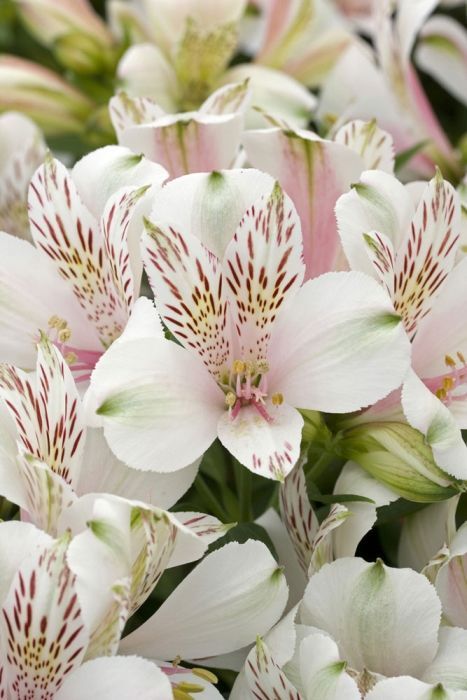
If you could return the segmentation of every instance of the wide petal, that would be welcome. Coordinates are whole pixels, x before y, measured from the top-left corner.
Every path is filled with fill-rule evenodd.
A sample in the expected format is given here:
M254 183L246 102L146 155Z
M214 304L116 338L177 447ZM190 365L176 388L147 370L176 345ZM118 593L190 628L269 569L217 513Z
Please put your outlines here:
M301 285L305 271L302 255L302 238L300 224L294 205L276 182L271 192L254 203L244 215L231 242L227 247L223 262L224 275L233 323L237 332L240 357L243 361L266 361L268 357L268 347L274 323L278 313L291 302Z
M459 495L450 499L429 505L416 512L405 517L403 522L398 551L398 565L404 567L410 567L417 571L421 571L440 550L444 545L449 543L455 532L455 514L459 499Z
M436 464L442 469L456 478L467 479L467 447L463 441L461 431L449 409L437 396L430 391L414 372L410 371L404 382L402 393L402 405L407 421L424 435L427 443L431 447Z
M249 160L252 164L276 177L297 208L302 227L307 279L334 269L339 253L339 242L334 215L334 207L339 196L348 190L352 182L358 179L363 169L363 161L354 151L340 144L320 139L311 132L274 129L246 132L244 142Z
M341 127L337 132L334 138L335 142L349 147L362 157L366 170L380 170L392 174L394 171L394 147L391 135L378 127L376 120L368 122L360 120L353 120Z
M340 659L338 646L331 638L323 634L311 634L302 641L299 648L301 679L301 685L305 694L306 700L313 700L317 697L321 700L360 700L361 696L356 683L346 672L346 663Z
M159 118L165 114L164 110L152 99L148 97L131 97L125 91L121 91L109 100L109 114L119 142L120 143L125 132L129 128L133 126L152 122Z
M394 312L386 293L377 283L361 273L353 272L328 273L307 282L296 295L290 308L278 318L271 341L269 386L271 391L280 391L288 404L301 408L343 413L359 409L380 399L399 386L407 371L409 362L409 343L399 318Z
M443 613L449 624L458 626L467 629L467 585L466 581L467 561L467 527L465 522L456 534L445 555L447 561L440 566L435 581L435 586L443 606Z
M142 241L143 262L155 297L157 308L167 326L187 350L200 358L214 377L219 378L228 372L231 356L230 321L227 300L224 290L225 283L221 267L217 259L192 235L179 232L169 225L152 224L148 222Z
M56 700L83 700L83 693L89 697L97 697L101 700L127 700L131 697L138 698L142 700L172 700L173 696L172 689L169 679L155 664L137 656L117 657L110 658L99 658L88 661L70 675L55 696Z
M97 351L101 346L96 332L80 306L72 290L60 276L51 260L29 243L0 232L0 329L1 333L0 354L1 360L28 369L34 369L36 357L36 345L39 339L40 330L47 331L49 320L54 315L69 322L73 335L73 341L76 346Z
M211 377L201 361L176 344L170 341L147 338L115 344L107 351L94 370L91 380L91 388L99 407L97 412L103 419L104 433L111 449L121 461L137 469L167 472L186 467L200 457L216 437L217 419L224 409L224 396ZM182 429L184 438L179 440Z
M423 576L408 569L394 569L387 567L379 560L375 565L359 559L343 558L325 566L311 578L305 593L302 611L302 622L322 629L338 642L341 656L354 670L367 670L385 675L420 673L435 655L441 610L440 602L433 587Z
M299 457L301 435L303 420L299 412L287 404L279 406L266 405L265 408L271 420L265 419L254 406L246 406L242 408L236 417L226 410L219 418L217 429L218 436L221 442L238 461L253 472L268 478L283 481L285 477L291 470Z
M411 677L405 676L382 680L374 687L366 697L369 700L392 700L395 698L410 698L410 700L434 700L437 696L447 700L467 700L467 692L459 692L446 689L442 686L438 685L430 685Z
M178 178L170 182L156 194L151 218L155 221L170 223L177 230L196 236L218 259L223 259L227 245L231 240L245 212L263 195L270 193L274 182L272 177L258 170L250 168L245 170L239 169L192 174ZM180 198L184 199L184 207L179 207Z
M238 649L253 641L256 635L265 633L277 620L283 611L287 597L287 588L282 572L264 544L250 540L246 544L230 543L210 554L187 576L151 618L122 641L121 649L128 653L135 652L154 658L174 659L178 654L183 658L198 658L225 653Z
M467 691L467 670L465 664L465 656L467 652L467 630L456 627L441 627L439 637L439 646L437 654L435 658L424 672L421 677L425 681L431 683L436 683L440 682L448 688ZM467 692L458 695L467 697Z
M33 555L24 561L14 577L9 593L3 605L2 626L2 636L8 649L5 673L12 691L19 697L35 696L38 687L46 685L48 692L54 694L60 687L66 675L79 666L83 658L88 641L88 635L84 625L75 586L75 578L66 564L67 537L51 544L37 555Z
M149 124L142 124L126 128L121 137L121 143L136 153L142 153L146 158L162 165L169 173L172 178L192 172L205 172L229 167L233 164L240 144L243 123L242 114L208 114L189 112L185 114L167 115L159 118Z

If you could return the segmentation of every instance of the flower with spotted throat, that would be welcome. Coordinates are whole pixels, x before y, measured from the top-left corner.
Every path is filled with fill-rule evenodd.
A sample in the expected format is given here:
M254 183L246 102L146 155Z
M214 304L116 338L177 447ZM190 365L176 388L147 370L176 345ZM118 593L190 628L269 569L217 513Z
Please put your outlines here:
M167 223L147 222L143 242L143 260L161 318L180 344L141 330L135 339L113 345L100 361L93 374L90 387L109 445L116 455L128 464L163 471L177 470L204 453L216 436L241 464L263 476L281 481L294 465L299 455L303 419L296 407L331 412L350 412L383 396L400 384L408 365L408 343L401 324L385 294L374 281L359 273L332 273L302 284L304 273L300 224L294 205L277 184L267 183L258 199L249 205L229 242L219 216L217 248L227 245L218 258L200 239ZM227 193L233 177L232 171L201 176L216 179L216 187L224 187L224 210L231 214ZM258 171L237 171L234 192L258 182ZM192 194L190 179L196 174L180 179ZM164 189L178 189L177 179ZM161 198L155 202L155 212L161 205ZM192 215L197 207L194 195Z
M377 171L366 171L351 192L338 199L336 211L343 247L352 269L369 273L377 279L402 317L406 331L412 342L412 368L404 381L401 398L403 411L409 424L424 435L438 466L458 479L467 479L467 448L462 439L460 428L467 428L467 338L464 321L467 298L467 259L459 260L461 224L459 195L439 173L428 183L414 183L405 187L393 176ZM384 404L374 409L384 421L383 413L401 401L398 393Z

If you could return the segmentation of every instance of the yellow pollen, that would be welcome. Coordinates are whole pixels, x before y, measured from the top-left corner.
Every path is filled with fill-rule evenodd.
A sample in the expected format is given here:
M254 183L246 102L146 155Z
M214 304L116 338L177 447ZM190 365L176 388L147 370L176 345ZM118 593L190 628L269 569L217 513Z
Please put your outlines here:
M442 400L446 399L447 395L446 390L443 388L439 388L435 393L437 397L441 400Z
M74 352L70 352L66 354L64 359L68 365L72 365L76 362L77 358L77 356Z
M191 695L190 695L184 691L179 689L178 687L172 687L173 695L174 700L193 700Z
M251 375L254 373L255 369L254 363L250 361L249 361L245 363L245 369L247 374Z
M449 391L453 389L455 385L455 380L451 377L445 377L443 380L442 386L444 390Z
M462 364L465 365L466 363L465 357L464 356L462 352L458 351L457 354L458 357Z
M245 362L241 360L235 360L233 364L233 370L235 374L241 374L245 372L246 366Z
M206 689L202 685L184 681L179 683L174 687L183 692L188 693L197 693L202 692Z
M265 360L260 360L257 364L257 368L259 373L263 374L267 373L269 370L269 365L267 361Z
M454 360L451 356L447 355L445 357L445 364L449 367L455 367L455 363L456 364Z
M218 683L218 679L215 674L208 670L203 668L192 668L191 670L193 674L201 678L202 679L214 684Z
M237 399L236 395L232 392L228 392L225 397L225 402L228 407L233 407L235 404Z
M272 404L276 406L280 406L283 402L283 397L282 393L274 393L271 398Z
M57 328L60 323L61 323L61 319L58 316L54 315L52 316L51 316L48 322L48 326L51 328Z
M71 330L67 327L60 329L58 333L58 338L60 342L64 343L68 341L71 337Z

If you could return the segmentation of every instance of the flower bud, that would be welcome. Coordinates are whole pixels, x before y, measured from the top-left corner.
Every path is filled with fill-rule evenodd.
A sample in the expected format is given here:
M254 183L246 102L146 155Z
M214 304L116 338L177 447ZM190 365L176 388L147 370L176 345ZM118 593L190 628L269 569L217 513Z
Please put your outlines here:
M401 496L411 501L422 502L440 501L453 496L461 486L436 466L431 449L425 442L422 434L405 423L397 422L374 422L355 427L345 431L339 445L344 456L355 461L376 479L391 488Z
M11 110L17 110L33 119L44 131L46 135L54 135L82 131L83 125L93 108L92 102L83 94L68 84L52 71L29 61L14 56L4 55L0 57L0 112Z
M94 38L77 32L60 35L55 42L53 47L54 53L58 61L64 66L79 74L93 74L104 71L112 71L116 62L116 58L110 49L106 49Z

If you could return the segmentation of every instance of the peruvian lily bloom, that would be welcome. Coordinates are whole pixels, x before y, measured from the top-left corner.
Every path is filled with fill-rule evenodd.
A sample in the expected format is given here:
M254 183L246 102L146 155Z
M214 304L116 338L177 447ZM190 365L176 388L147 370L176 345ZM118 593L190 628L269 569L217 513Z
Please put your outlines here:
M396 18L392 19L393 2L383 0L375 4L376 17L375 36L375 56L370 55L366 47L352 46L343 54L324 85L317 114L323 121L334 124L338 117L340 122L356 118L377 119L379 124L393 136L398 153L420 146L420 151L410 160L410 170L424 177L431 175L435 162L447 174L459 175L459 168L455 154L426 96L411 60L411 55L417 35L427 16L436 4L436 0L415 3L411 0L398 0Z
M29 182L37 167L43 162L46 151L46 146L41 132L33 121L19 113L13 112L7 112L0 117L0 229L18 237L28 239L30 236L27 209L27 194Z
M29 190L29 217L34 245L0 233L1 344L0 359L29 369L34 366L39 331L49 330L50 336L58 344L77 376L85 381L103 351L120 335L126 324L139 292L142 266L138 248L138 238L142 219L153 193L168 176L164 169L121 147L110 146L91 153L76 164L71 173L58 161L48 157L32 178Z
M454 692L465 687L465 670L461 658L467 646L467 631L454 628L444 628L439 632L441 605L434 588L424 576L408 569L393 569L379 562L373 564L357 558L343 558L324 566L310 579L301 605L295 617L296 627L294 633L283 638L281 649L270 633L267 645L260 640L250 653L239 681L248 692L231 696L235 699L257 697L302 700L358 700L364 698L419 697L411 694L391 695L381 692L393 682L400 683L400 689L426 689L423 698L440 697L464 698L466 694ZM431 695L435 688L441 693L442 685L446 688L446 694ZM283 662L275 660L276 645ZM405 677L392 682L384 680L395 676ZM455 644L459 645L459 653L452 655Z
M332 141L322 139L312 132L303 130L293 130L287 125L277 124L271 128L245 132L243 141L249 161L252 165L274 176L294 202L302 225L306 279L337 269L341 269L345 263L338 235L334 213L336 201L357 180L364 169L377 168L393 172L394 162L393 146L390 136L378 128L374 122L367 123L357 120L342 127Z
M177 686L156 664L135 656L96 658L92 651L92 638L87 625L86 606L88 601L79 585L79 578L73 573L68 562L71 546L69 535L55 541L29 524L12 522L0 524L0 547L3 565L0 589L2 644L0 652L0 694L7 700L22 700L26 697L46 697L51 700L76 700L92 695L107 700L126 700L136 694L144 700L172 700L174 691ZM197 687L202 691L206 685L202 678L188 673L198 681ZM211 686L211 697L220 697Z
M268 187L246 211L240 212L232 240L225 236L239 208L235 191L229 190L230 174L215 173L203 177L223 204L204 230L207 238L216 233L211 224L217 219L216 253L198 238L175 225L176 212L162 223L147 222L143 242L144 263L162 319L180 344L158 337L114 346L104 355L93 373L90 390L111 448L119 458L135 467L145 464L157 470L170 471L179 469L203 454L217 436L238 461L251 470L266 477L282 480L298 460L303 420L296 407L343 413L367 405L399 385L408 367L408 344L399 319L383 291L365 275L350 273L334 273L302 284L304 273L300 224L293 204L277 183ZM175 193L185 188L193 203L201 201L194 190L201 180L195 175L171 182L164 197L180 209ZM236 180L258 184L262 174L238 171ZM197 219L200 211L186 208L182 216Z
M243 127L243 114L249 101L248 83L246 82L228 85L215 91L202 105L198 111L172 115L168 114L150 98L133 98L121 92L110 100L109 110L119 143L137 153L141 153L148 159L164 166L172 178L191 172L203 172L231 167L238 155Z
M466 259L455 265L460 239L460 209L458 195L452 186L443 180L439 173L421 191L403 187L394 177L375 171L367 171L350 193L340 198L335 209L343 246L352 269L363 270L378 279L403 319L405 329L412 342L412 369L405 380L402 391L402 407L407 421L424 435L438 466L456 478L467 478L467 450L459 429L467 426L466 418L467 396L465 391L467 343L462 310L466 300ZM383 409L398 403L399 397L396 393Z
M36 374L29 374L14 366L0 365L0 433L1 437L0 458L0 494L21 507L23 516L54 536L63 530L61 522L64 512L82 496L94 493L109 493L134 499L162 508L169 508L187 491L196 475L197 465L192 465L174 474L161 474L136 471L119 462L109 449L100 429L86 428L79 393L69 368L57 348L44 335L38 347ZM202 534L207 525L206 517L201 514L181 514L195 532ZM210 525L211 533L224 534L227 528L211 519ZM135 308L140 309L142 303L152 307L151 301L141 299Z

